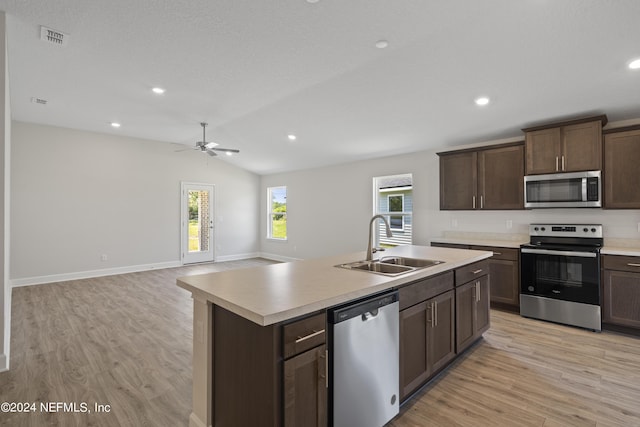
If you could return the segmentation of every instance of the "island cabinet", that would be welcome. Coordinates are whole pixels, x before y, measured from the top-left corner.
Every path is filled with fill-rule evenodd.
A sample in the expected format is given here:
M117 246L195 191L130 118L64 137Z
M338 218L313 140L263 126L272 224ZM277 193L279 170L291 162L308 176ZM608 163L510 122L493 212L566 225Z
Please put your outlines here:
M522 141L483 149L458 151L438 153L440 160L440 210L496 210L523 209L524 150Z
M520 249L500 247L441 243L434 242L430 244L435 247L443 247L489 251L493 252L493 256L488 260L489 264L490 282L490 302L492 307L510 311L519 311L520 281Z
M487 261L481 261L455 270L456 335L456 352L461 353L480 337L490 326L489 312L490 308L489 297L489 265Z
M635 257L615 255L603 255L602 265L603 269L603 323L625 327L640 329L640 257Z
M400 397L402 401L422 385L432 376L448 364L455 356L455 312L454 275L452 271L437 276L410 284L399 289L400 349Z
M597 116L522 129L525 133L525 144L526 174L528 175L595 170L600 170L602 166L602 127L608 122L605 115Z
M605 132L604 141L604 207L610 209L640 209L640 181L638 177L638 166L640 162L640 126L621 129L614 129Z
M325 328L326 316L324 312L298 319L288 323L260 326L218 306L214 306L214 323L213 398L214 425L225 426L327 426L327 401Z
M327 352L325 342L325 332L326 316L324 312L283 326L284 346L284 427L304 426L317 427L327 425Z

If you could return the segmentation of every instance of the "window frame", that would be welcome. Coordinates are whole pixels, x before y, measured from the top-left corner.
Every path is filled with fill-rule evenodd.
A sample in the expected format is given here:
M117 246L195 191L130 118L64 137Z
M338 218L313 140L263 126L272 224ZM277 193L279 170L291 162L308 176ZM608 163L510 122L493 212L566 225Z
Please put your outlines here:
M287 194L287 185L279 185L277 186L273 186L267 187L267 234L266 239L275 241L279 241L283 242L288 240L288 229L286 226L288 217ZM273 204L272 202L273 198L272 194L275 191L280 189L284 189L285 207L285 212L277 212L273 211ZM285 237L278 237L273 235L273 219L274 215L283 215L285 220Z
M405 229L405 216L404 212L405 202L405 195L400 193L401 194L387 194L387 201L388 219L391 230L404 231ZM401 200L401 205L402 209L399 211L391 211L390 197L399 197ZM398 215L401 219L402 223L401 228L393 227L391 221L391 217L398 217ZM394 215L391 213L396 213L398 214Z

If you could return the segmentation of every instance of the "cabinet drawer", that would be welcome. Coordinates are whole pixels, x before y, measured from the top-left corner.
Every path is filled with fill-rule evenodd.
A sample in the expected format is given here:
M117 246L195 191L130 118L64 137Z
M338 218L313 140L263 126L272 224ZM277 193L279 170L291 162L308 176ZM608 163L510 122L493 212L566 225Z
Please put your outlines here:
M325 343L326 337L325 329L326 323L326 312L293 322L283 326L284 354L285 359Z
M447 272L440 275L415 282L399 289L399 309L401 310L421 302L438 295L449 290L454 288L454 279L453 272Z
M489 260L483 260L478 262L459 268L455 270L455 285L458 286L478 278L485 275L489 274Z
M431 242L431 246L434 247L457 248L458 249L469 249L469 245L461 244L445 243Z
M472 246L471 249L475 250L492 251L494 254L491 259L508 260L517 261L519 254L519 249L509 248L496 247L480 246Z
M604 269L624 271L635 272L640 273L640 257L627 256L609 255L604 255L602 265Z

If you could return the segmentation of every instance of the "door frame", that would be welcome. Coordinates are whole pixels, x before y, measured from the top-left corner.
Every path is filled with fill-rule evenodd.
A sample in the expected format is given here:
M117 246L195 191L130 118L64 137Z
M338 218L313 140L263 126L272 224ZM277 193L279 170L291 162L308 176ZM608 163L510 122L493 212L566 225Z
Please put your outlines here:
M216 258L216 225L217 219L216 215L217 207L217 197L215 184L197 182L181 181L180 196L180 253L180 260L182 265L193 264L201 262L215 262ZM210 206L211 210L210 215L212 227L210 229L210 246L211 258L206 260L198 261L185 262L185 257L188 246L188 234L186 224L188 221L188 211L186 201L186 195L187 187L210 187L212 200Z

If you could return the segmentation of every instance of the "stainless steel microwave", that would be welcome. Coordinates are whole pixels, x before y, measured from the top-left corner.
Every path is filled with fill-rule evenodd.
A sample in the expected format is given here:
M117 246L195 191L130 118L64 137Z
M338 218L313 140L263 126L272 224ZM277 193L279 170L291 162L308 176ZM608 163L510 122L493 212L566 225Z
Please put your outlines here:
M586 171L582 172L562 173L542 175L530 175L524 177L524 190L525 208L549 208L602 207L601 171Z

